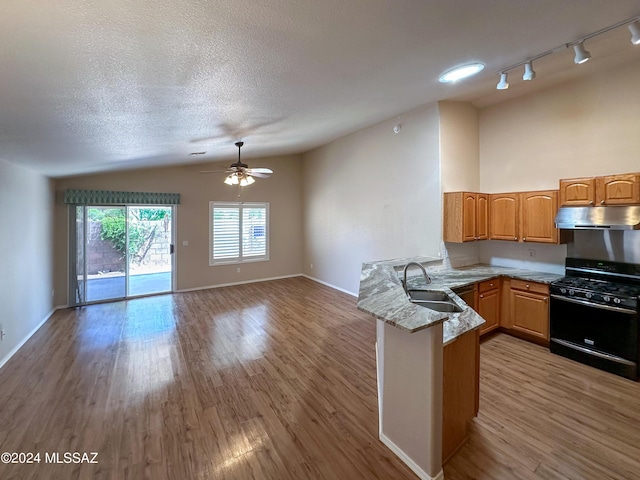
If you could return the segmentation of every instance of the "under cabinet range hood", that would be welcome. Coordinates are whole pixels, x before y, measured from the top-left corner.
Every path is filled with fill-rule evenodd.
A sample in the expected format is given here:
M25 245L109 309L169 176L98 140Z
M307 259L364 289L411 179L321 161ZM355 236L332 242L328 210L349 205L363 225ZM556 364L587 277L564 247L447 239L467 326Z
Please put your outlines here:
M640 205L638 206L613 206L591 207L562 207L559 209L555 219L556 227L562 229L635 230L640 229Z

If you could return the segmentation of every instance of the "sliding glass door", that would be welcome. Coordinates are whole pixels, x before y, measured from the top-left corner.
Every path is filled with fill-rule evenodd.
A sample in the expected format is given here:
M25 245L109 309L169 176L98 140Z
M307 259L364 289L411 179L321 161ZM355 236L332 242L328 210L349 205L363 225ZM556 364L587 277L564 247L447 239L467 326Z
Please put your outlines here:
M72 207L75 221L71 222L70 289L70 305L76 305L172 291L173 254L173 206L101 206L83 205Z
M129 296L141 295L171 291L172 279L172 207L128 207L128 237L129 241L128 260Z

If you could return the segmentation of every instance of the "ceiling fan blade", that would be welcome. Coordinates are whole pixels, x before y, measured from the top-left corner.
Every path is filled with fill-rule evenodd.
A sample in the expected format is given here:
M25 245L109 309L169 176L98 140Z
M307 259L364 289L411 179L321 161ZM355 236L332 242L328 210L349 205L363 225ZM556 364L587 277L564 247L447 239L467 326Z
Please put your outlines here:
M246 171L249 173L253 174L254 173L271 174L274 172L270 169L266 168L250 168Z
M233 173L236 171L232 169L225 169L227 170L223 170L205 171L201 171L198 173Z
M263 173L252 171L247 171L246 174L254 177L261 178L267 178L271 175L267 173Z

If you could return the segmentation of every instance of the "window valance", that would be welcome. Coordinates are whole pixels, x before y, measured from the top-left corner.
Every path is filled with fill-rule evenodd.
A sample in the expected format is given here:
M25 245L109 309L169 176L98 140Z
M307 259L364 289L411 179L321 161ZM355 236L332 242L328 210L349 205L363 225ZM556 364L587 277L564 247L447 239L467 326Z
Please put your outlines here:
M131 192L121 191L81 190L69 189L64 191L64 203L80 205L110 205L114 204L121 205L178 205L180 202L180 193L174 193Z

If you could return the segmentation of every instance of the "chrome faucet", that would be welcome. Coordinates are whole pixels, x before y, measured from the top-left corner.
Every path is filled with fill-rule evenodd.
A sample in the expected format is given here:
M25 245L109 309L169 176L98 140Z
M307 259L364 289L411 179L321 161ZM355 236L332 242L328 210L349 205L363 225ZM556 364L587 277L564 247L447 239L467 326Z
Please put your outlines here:
M415 266L419 267L422 271L424 279L426 284L430 284L431 280L429 276L426 271L425 267L421 264L417 262L409 262L404 268L404 275L403 286L406 292L407 288L407 272L410 266Z

